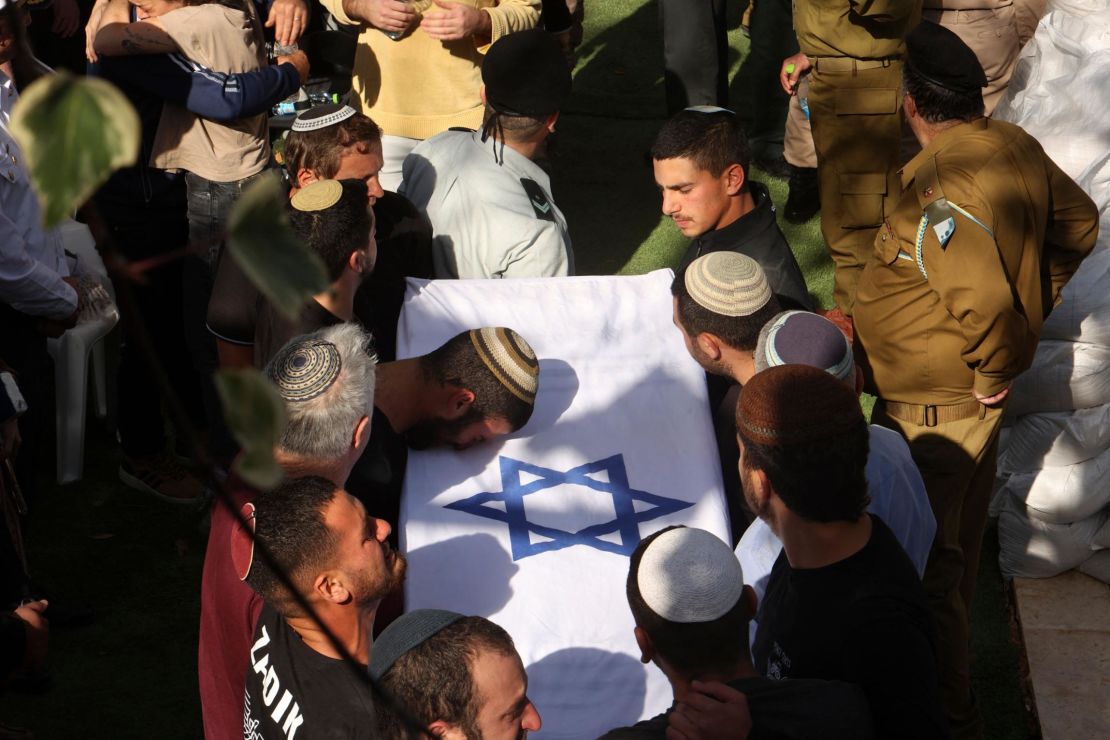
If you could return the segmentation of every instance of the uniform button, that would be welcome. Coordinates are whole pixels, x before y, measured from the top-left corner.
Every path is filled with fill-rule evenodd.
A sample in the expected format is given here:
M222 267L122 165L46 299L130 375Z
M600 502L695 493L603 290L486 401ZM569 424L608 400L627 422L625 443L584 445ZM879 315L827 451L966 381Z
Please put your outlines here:
M924 191L924 196L929 197L933 194L933 190L931 187L927 187Z
M10 181L14 183L16 179L14 172L8 170L7 175L7 176Z

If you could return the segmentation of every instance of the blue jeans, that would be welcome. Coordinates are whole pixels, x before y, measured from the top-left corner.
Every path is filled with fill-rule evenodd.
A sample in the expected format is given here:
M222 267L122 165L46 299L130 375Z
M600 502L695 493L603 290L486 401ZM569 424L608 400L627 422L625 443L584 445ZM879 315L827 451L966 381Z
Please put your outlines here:
M207 329L206 316L212 289L214 269L226 237L225 229L228 216L243 190L266 173L262 172L241 180L228 182L211 181L192 173L186 173L188 207L189 243L198 251L186 257L183 267L183 303L185 341L201 381L203 402L209 429L212 451L217 460L229 461L237 448L226 427L213 379L218 363L215 339Z

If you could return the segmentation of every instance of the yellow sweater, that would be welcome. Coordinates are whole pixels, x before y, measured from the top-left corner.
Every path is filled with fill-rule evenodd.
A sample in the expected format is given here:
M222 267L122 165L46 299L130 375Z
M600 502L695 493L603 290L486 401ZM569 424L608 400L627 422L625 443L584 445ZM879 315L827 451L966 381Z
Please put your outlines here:
M422 140L453 127L479 128L484 110L479 95L481 83L480 65L488 45L478 46L473 38L445 42L431 38L420 29L418 15L413 28L398 41L393 41L377 28L367 25L360 36L354 63L353 104L377 123L386 134ZM493 41L508 33L535 27L539 16L541 0L458 0L488 13L491 19ZM325 7L342 23L359 24L344 12L341 0L322 0ZM434 14L443 11L430 0L415 0L412 4L418 14Z

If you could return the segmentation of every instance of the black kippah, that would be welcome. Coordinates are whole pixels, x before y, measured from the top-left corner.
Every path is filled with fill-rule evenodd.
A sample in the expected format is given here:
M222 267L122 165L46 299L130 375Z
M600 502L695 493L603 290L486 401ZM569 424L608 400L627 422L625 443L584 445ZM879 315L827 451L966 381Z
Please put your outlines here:
M906 63L916 74L927 81L955 92L968 93L975 92L986 86L988 82L980 62L972 50L952 31L938 24L928 21L922 21L906 37L907 56Z
M481 70L488 104L495 112L532 117L545 116L558 111L571 91L571 75L565 58L556 41L546 32L534 29L507 34L492 44L483 61Z

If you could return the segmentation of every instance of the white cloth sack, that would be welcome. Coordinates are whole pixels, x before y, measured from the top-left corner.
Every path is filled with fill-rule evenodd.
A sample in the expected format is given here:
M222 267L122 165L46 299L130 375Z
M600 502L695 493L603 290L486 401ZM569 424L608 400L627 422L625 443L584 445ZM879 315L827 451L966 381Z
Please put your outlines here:
M1046 522L1064 524L1075 522L1093 515L1110 503L1110 449L1096 457L1076 464L1009 474L1000 488L1000 492L1012 495L1029 509L1030 515Z
M997 107L993 117L1015 123L1039 140L1050 157L1094 198L1102 212L1110 201L1110 153L1106 144L1110 139L1110 89L1105 82L1110 76L1110 9L1106 0L1052 0L1032 39L1022 51L1006 94Z
M463 451L433 450L409 454L401 512L401 544L409 560L406 608L441 608L489 617L512 634L529 675L529 692L542 717L544 738L588 738L664 711L671 703L671 688L658 668L640 663L625 591L630 548L643 537L673 523L701 527L730 543L724 497L703 372L688 354L672 322L671 271L664 270L637 277L581 277L501 280L410 281L398 330L398 358L425 354L462 330L496 324L516 329L533 346L540 360L539 394L533 418L519 433ZM607 471L578 473L617 492L611 494L561 479L566 471L607 460ZM521 501L526 522L548 528L544 537L518 527L515 541L505 520L508 508L519 514ZM589 543L536 552L569 540L589 526L605 530ZM516 481L524 488L541 480L538 491L502 504L500 492L517 490ZM659 504L680 510L648 520ZM619 520L625 529L604 525Z
M999 565L1004 576L1042 578L1051 577L1070 569L1081 566L1098 551L1110 547L1110 510L1103 510L1085 519L1069 524L1048 523L1029 516L1023 505L1010 496L1006 496L1002 501L998 524L1000 551Z
M1080 342L1046 340L1039 343L1031 367L1014 381L1006 406L1006 417L1014 418L1033 413L1076 410L1110 404L1110 347Z
M1086 257L1073 277L1065 286L1061 294L1061 302L1048 316L1042 328L1041 340L1062 340L1082 342L1106 347L1110 345L1110 248L1096 246L1095 250ZM1110 237L1109 224L1104 223L1099 234L1099 245L1105 244Z
M1044 468L1074 465L1096 457L1110 447L1110 405L1070 412L1050 412L1026 415L1019 418L1010 430L1005 447L999 455L998 470L1000 474L1035 471Z

